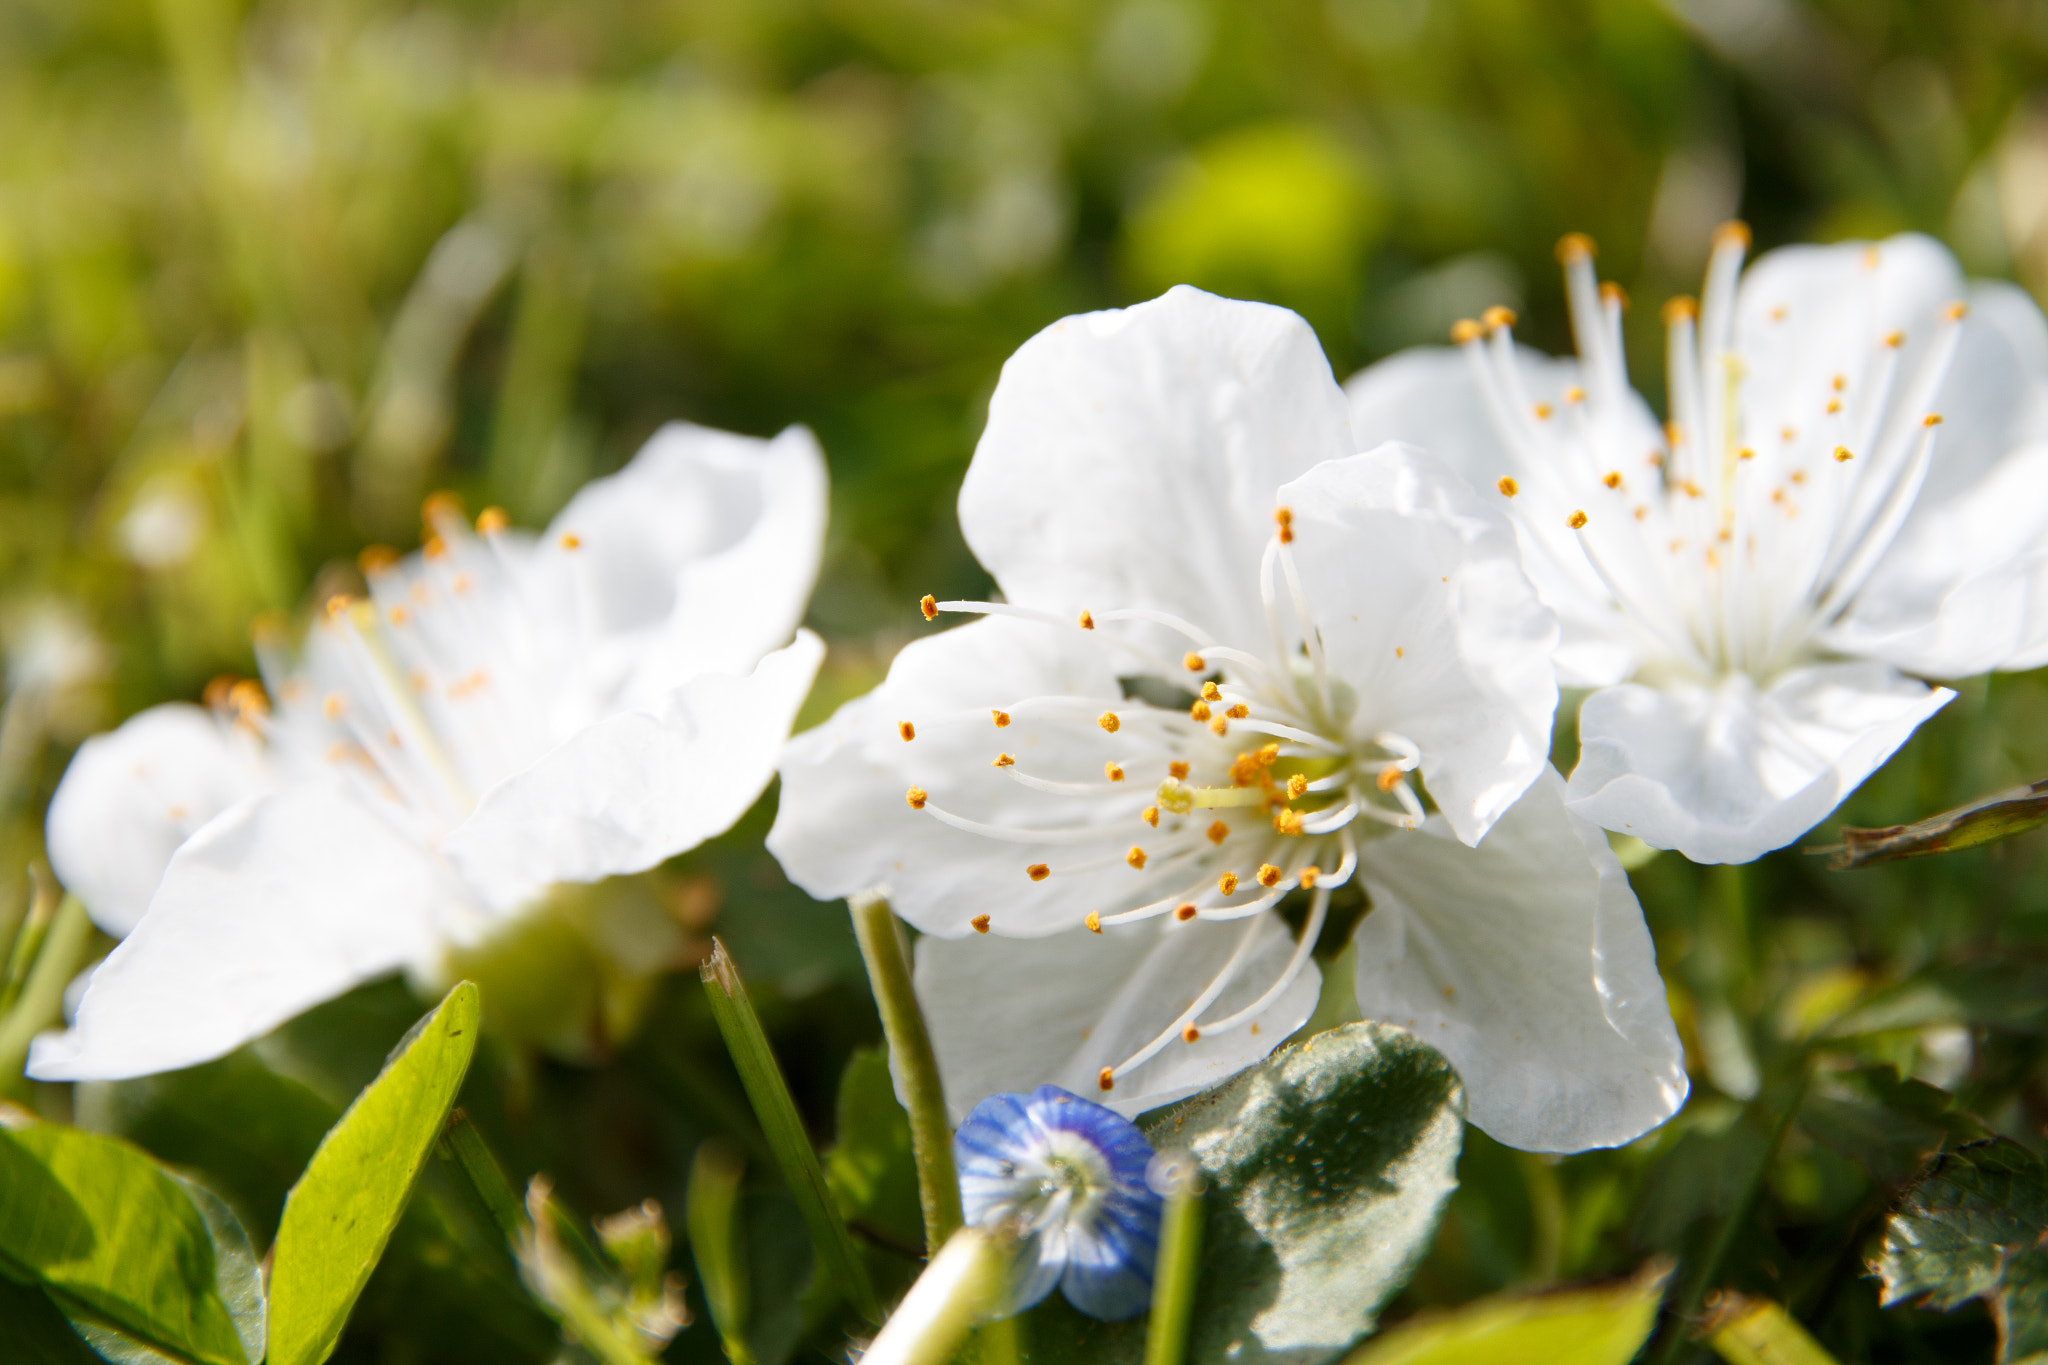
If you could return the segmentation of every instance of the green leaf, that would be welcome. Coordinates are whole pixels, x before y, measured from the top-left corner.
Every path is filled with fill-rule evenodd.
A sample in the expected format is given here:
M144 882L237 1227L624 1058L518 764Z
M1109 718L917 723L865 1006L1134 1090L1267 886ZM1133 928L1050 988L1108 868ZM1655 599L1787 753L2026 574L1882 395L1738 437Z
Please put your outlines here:
M183 1186L144 1154L118 1140L55 1125L37 1124L0 1134L0 1265L17 1278L39 1282L65 1307L83 1309L158 1351L210 1365L243 1365L248 1358L217 1282L216 1259L206 1220Z
M1858 868L1878 863L1960 850L2011 837L2048 823L2048 779L2017 787L1911 824L1869 828L1841 828L1842 844L1810 850L1831 855L1829 866L1837 870Z
M851 1055L839 1086L834 1146L824 1155L825 1174L850 1228L921 1260L923 1231L909 1119L896 1097L885 1046L861 1048Z
M288 1198L273 1251L269 1365L317 1365L332 1353L354 1304L400 1218L427 1155L439 1135L475 1050L480 994L472 983L462 982L400 1044L383 1071L353 1103L323 1141Z
M214 1250L217 1283L248 1361L262 1360L265 1346L265 1301L259 1264L246 1232L228 1205L204 1186L184 1177L173 1175L202 1214ZM71 1326L104 1359L118 1365L179 1365L175 1361L101 1320L80 1313L73 1316Z
M43 1290L31 1285L18 1284L0 1274L0 1340L7 1345L9 1365L100 1365L100 1359L84 1342Z
M1498 1294L1452 1310L1412 1320L1372 1340L1347 1358L1345 1365L1494 1365L1498 1362L1527 1361L1555 1365L1627 1365L1650 1336L1670 1273L1668 1264L1658 1263L1620 1284L1532 1295Z
M1918 1174L1930 1154L1989 1136L1981 1124L1955 1108L1955 1099L1945 1091L1915 1080L1903 1079L1888 1065L1820 1074L1800 1109L1799 1122L1808 1133L1840 1154L1860 1164L1880 1183L1895 1184Z
M1730 1365L1838 1365L1837 1361L1779 1303L1726 1292L1718 1296L1704 1332L1709 1344Z
M1192 1365L1254 1365L1262 1360L1308 1365L1332 1359L1373 1329L1379 1309L1406 1280L1426 1248L1455 1182L1462 1132L1463 1092L1448 1062L1405 1030L1367 1021L1312 1036L1204 1094L1141 1121L1156 1148L1186 1148L1200 1161L1207 1186L1202 1265L1187 1356ZM1115 1365L1141 1360L1146 1322L1100 1323L1083 1318L1056 1296L1030 1315L1031 1360Z
M732 1145L714 1137L700 1144L692 1160L687 1186L686 1217L690 1245L710 1317L732 1365L751 1365L753 1356L745 1340L749 1288L736 1215L744 1159Z
M2048 1166L2011 1139L1998 1137L1940 1156L1924 1179L1909 1190L1886 1225L1882 1250L1872 1268L1882 1281L1885 1307L1915 1299L1934 1309L1950 1310L1972 1299L1986 1299L1999 1329L2001 1365L2048 1359L2048 1252L2040 1244L2048 1232Z

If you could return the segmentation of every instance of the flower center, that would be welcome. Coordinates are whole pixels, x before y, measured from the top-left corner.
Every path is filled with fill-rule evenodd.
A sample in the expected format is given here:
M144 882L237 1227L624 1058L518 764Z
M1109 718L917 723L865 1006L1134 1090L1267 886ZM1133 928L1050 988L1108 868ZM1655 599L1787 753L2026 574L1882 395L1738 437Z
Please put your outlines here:
M1795 350L1786 306L1775 307L1754 356L1734 350L1735 297L1750 234L1733 222L1718 230L1700 302L1680 297L1666 305L1670 419L1660 434L1643 422L1628 382L1620 321L1627 301L1618 287L1597 281L1591 241L1576 233L1559 242L1582 381L1564 391L1562 407L1530 398L1512 337L1513 313L1499 307L1452 330L1470 361L1490 417L1516 472L1496 485L1502 496L1519 499L1525 545L1584 597L1619 615L1649 665L1708 681L1736 671L1763 680L1803 660L1813 638L1847 611L1901 529L1925 479L1940 418L1929 409L1955 354L1964 304L1945 309L1932 340L1901 383L1906 334L1875 329L1861 360L1804 388L1796 381L1775 386L1783 411L1763 411L1741 399L1753 366L1795 376L1813 362ZM1864 264L1874 274L1882 254L1872 246Z

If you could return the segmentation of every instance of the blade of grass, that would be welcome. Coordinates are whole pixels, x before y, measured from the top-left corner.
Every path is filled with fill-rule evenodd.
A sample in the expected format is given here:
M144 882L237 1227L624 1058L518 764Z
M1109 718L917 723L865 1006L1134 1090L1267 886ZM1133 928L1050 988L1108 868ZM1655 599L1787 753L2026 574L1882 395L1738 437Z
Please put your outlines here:
M461 1107L451 1110L441 1141L445 1154L453 1159L515 1253L530 1227L524 1208L474 1124Z
M822 1167L737 970L722 944L714 938L713 951L700 970L716 1019L769 1144L811 1232L821 1268L865 1320L876 1324L882 1320L874 1292L823 1174Z
M1200 1164L1185 1155L1164 1153L1155 1158L1147 1179L1166 1198L1155 1265L1153 1294L1145 1346L1144 1365L1183 1365L1199 1266L1202 1213Z
M932 1256L963 1223L958 1177L952 1155L952 1131L944 1100L943 1087L929 1033L914 991L910 967L901 932L886 900L866 897L849 902L854 925L891 1054L903 1082L927 1239L927 1254Z
M25 979L10 1009L0 1017L0 1085L13 1085L20 1076L32 1037L59 1020L64 989L81 966L92 934L92 924L78 898L66 894L27 969Z
M743 1167L743 1156L730 1144L713 1137L700 1144L691 1162L686 1195L686 1220L691 1250L710 1315L730 1365L752 1365L753 1358L745 1337L748 1302L748 1286L735 1213Z

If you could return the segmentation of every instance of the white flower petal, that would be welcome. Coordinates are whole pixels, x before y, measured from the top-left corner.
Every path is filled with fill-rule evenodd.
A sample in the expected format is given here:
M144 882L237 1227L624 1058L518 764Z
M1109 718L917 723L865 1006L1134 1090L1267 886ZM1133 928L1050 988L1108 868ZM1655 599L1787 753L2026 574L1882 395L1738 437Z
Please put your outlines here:
M623 711L586 728L538 762L485 792L468 818L442 841L442 853L496 909L510 912L554 882L594 882L606 876L642 871L729 828L757 799L774 773L775 759L822 660L823 644L814 634L802 630L794 643L763 658L748 676L701 674L671 691L657 712Z
M888 895L896 912L924 932L952 937L969 933L972 918L992 912L1000 934L1038 935L1078 926L1090 910L1114 910L1153 880L1121 863L1121 850L1155 834L1136 816L1150 788L1141 776L1099 796L1051 796L1022 785L990 764L1000 751L1014 754L1019 770L1056 780L1101 779L1103 762L1126 753L1137 727L1109 736L1096 723L1098 713L1123 706L1102 634L991 617L911 644L898 655L883 686L843 707L826 723L792 741L782 759L783 787L768 847L795 883L822 901L870 891ZM906 791L915 784L934 806L971 819L1015 829L1098 830L1098 841L1049 845L1004 841L955 828L906 804ZM1024 870L1042 859L1057 867L1079 861L1108 862L1101 870L1032 883ZM989 712L1000 707L1013 715L1010 726L997 729ZM911 722L916 738L905 743L898 725Z
M1423 779L1460 838L1476 844L1546 766L1557 696L1554 663L1557 623L1523 573L1511 526L1448 467L1411 447L1389 444L1369 453L1326 463L1280 490L1280 500L1292 509L1301 579L1334 676L1356 696L1355 735L1394 731L1420 746Z
M252 736L220 721L200 707L174 703L145 710L111 732L87 739L77 752L51 800L46 829L48 856L58 880L81 900L100 929L117 938L128 933L142 917L176 848L218 814L270 785L263 754Z
M1740 674L1714 688L1676 685L1660 690L1634 684L1597 692L1582 704L1579 720L1581 758L1570 779L1567 801L1575 814L1703 863L1746 862L1793 841L1823 819L1955 693L1904 678L1885 664L1867 662L1821 665L1790 671L1760 693Z
M1256 581L1260 557L1273 529L1273 489L1323 460L1354 453L1345 405L1314 333L1298 315L1273 306L1225 300L1185 286L1130 309L1065 318L1031 339L1007 363L991 401L988 425L961 489L960 520L967 542L1012 601L1061 612L1140 606L1176 613L1240 648L1262 648L1267 635ZM1185 644L1160 637L1175 658Z
M1945 678L1965 677L1998 669L2030 668L2048 660L2048 445L2035 445L2005 458L1977 487L1924 514L1887 556L1850 613L1827 637L1827 644L1846 653L1880 658L1917 675Z
M950 1110L957 1120L986 1096L1052 1083L1132 1116L1205 1089L1265 1057L1307 1019L1317 1000L1321 977L1313 963L1251 1024L1189 1043L1176 1039L1152 1060L1119 1076L1112 1092L1099 1090L1100 1069L1121 1064L1172 1024L1231 956L1248 927L1259 936L1239 974L1205 1015L1219 1020L1252 1003L1279 978L1295 946L1285 923L1268 913L1246 924L1151 920L1094 934L1082 929L1036 939L1009 939L992 934L952 940L924 937L917 943L915 981L933 1039Z
M358 801L330 787L299 786L251 800L220 816L178 850L146 915L95 971L69 1032L36 1039L27 1072L43 1080L119 1079L195 1065L261 1036L309 1007L387 972L432 959L438 927L461 908L462 890L437 860Z
M653 706L682 682L703 673L745 674L768 651L785 643L801 620L818 570L827 506L826 469L812 433L794 426L768 441L672 422L660 429L620 473L587 484L555 518L540 549L578 577L595 647L618 659L627 672L619 701L625 706ZM563 555L564 537L574 537L575 549Z
M1565 810L1562 783L1553 772L1535 783L1476 850L1462 846L1437 822L1421 833L1389 836L1372 844L1360 869L1374 905L1356 933L1358 1001L1364 1015L1404 1026L1449 1057L1465 1081L1471 1121L1496 1139L1524 1150L1570 1152L1627 1143L1676 1114L1689 1089L1682 1053L1640 907L1602 832Z
M2028 445L2048 442L2048 321L2030 294L2008 281L1972 281L1968 287L1969 313L1962 326L1957 352L1932 407L1945 419L1937 435L1936 454L1913 514L1916 520L1977 487L2009 453Z
M1571 506L1557 500L1569 485L1560 480L1523 482L1512 503L1498 491L1498 481L1516 469L1474 378L1470 359L1456 348L1421 347L1397 354L1353 376L1346 384L1354 436L1362 450L1393 440L1410 443L1447 462L1475 489L1481 503L1504 513L1513 512L1525 570L1543 600L1558 614L1562 636L1553 655L1561 684L1571 687L1605 686L1626 679L1639 663L1639 643L1617 620L1607 593L1573 544L1561 536L1552 548L1536 542L1532 526L1563 526L1568 515L1590 499L1583 492ZM1519 346L1515 350L1525 394L1562 414L1570 409L1564 394L1580 381L1578 363ZM1638 396L1630 391L1620 411L1610 418L1631 433L1621 443L1632 449L1653 450L1660 444L1655 421ZM1570 556L1560 561L1557 545Z

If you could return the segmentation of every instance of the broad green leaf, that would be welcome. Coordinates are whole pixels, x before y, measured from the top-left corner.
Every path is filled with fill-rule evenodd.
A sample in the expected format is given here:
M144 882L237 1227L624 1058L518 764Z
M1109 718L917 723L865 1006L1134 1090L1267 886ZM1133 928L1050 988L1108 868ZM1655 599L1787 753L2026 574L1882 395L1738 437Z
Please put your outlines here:
M1841 828L1842 844L1811 850L1831 854L1829 866L1837 870L1858 868L1878 863L1960 850L2007 838L2048 823L2048 779L2017 787L1911 824L1869 828Z
M849 1227L875 1241L892 1245L921 1260L923 1232L915 1166L908 1118L896 1097L885 1046L859 1049L850 1058L839 1085L834 1146L824 1155L825 1174Z
M248 1360L262 1360L265 1344L265 1304L260 1267L246 1231L227 1204L198 1182L174 1176L203 1216L215 1255L216 1280ZM81 1315L73 1319L72 1326L103 1358L117 1365L179 1365L168 1357L102 1321L90 1320Z
M424 1162L442 1128L475 1050L480 994L473 984L463 981L401 1043L384 1070L354 1102L322 1142L288 1198L273 1251L269 1338L269 1365L317 1365L332 1353L354 1304L400 1218Z
M1882 1249L1872 1268L1882 1280L1885 1307L1915 1299L1935 1309L1950 1310L1972 1299L1986 1299L1999 1329L2001 1365L2048 1359L2048 1252L2041 1244L2048 1231L2048 1165L2011 1140L1999 1137L1940 1156L1925 1178L1908 1191L1886 1225Z
M1331 1360L1373 1329L1380 1307L1403 1285L1426 1248L1455 1183L1464 1098L1455 1074L1441 1056L1400 1028L1367 1021L1333 1029L1285 1049L1212 1091L1148 1116L1140 1123L1156 1147L1187 1149L1200 1161L1208 1187L1201 1271L1187 1357L1191 1365L1254 1365L1263 1360L1305 1365ZM1142 1360L1145 1322L1099 1323L1083 1318L1056 1296L1031 1314L1026 1333L1030 1360L1115 1365Z
M100 1361L41 1288L17 1283L0 1274L0 1341L6 1345L8 1365L100 1365Z
M1373 1339L1348 1357L1344 1365L1497 1365L1502 1362L1541 1362L1545 1365L1628 1365L1652 1332L1669 1274L1669 1265L1659 1264L1620 1284L1532 1295L1498 1294L1447 1312L1424 1315Z
M18 1278L42 1283L61 1304L85 1310L154 1349L209 1365L241 1365L248 1359L218 1285L215 1253L204 1216L179 1182L126 1142L47 1123L0 1133L0 1264Z
M1988 1136L1982 1125L1956 1109L1954 1098L1944 1091L1915 1080L1903 1079L1890 1067L1878 1066L1821 1074L1801 1107L1798 1120L1808 1133L1842 1155L1861 1164L1878 1183L1895 1184L1918 1174L1928 1155Z

